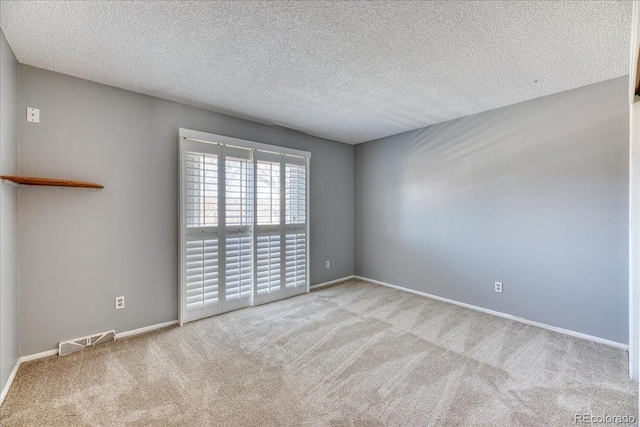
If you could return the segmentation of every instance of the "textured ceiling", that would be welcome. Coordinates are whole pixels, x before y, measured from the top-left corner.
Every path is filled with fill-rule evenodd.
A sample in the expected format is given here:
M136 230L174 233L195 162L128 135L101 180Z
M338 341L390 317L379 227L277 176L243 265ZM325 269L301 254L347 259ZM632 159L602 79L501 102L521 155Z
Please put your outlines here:
M0 25L19 62L268 124L275 124L346 143L358 143L593 83L627 74L632 2L561 1L469 2L227 2L111 1L61 2L1 1Z

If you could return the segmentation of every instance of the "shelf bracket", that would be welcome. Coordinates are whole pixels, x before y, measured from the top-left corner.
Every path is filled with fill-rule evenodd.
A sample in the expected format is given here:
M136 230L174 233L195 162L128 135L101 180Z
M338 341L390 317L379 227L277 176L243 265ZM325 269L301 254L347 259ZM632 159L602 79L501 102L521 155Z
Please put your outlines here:
M22 187L22 185L14 182L7 179L2 179L2 183L13 187L18 188Z

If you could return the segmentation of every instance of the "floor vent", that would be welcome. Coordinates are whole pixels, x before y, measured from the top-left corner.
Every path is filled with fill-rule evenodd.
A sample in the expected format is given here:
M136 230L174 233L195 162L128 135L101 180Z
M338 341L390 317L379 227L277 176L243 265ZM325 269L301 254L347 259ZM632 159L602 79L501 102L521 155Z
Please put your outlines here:
M101 344L115 341L115 330L111 330L104 332L90 335L83 337L65 341L59 343L59 355L63 356L78 351L83 350L84 348Z

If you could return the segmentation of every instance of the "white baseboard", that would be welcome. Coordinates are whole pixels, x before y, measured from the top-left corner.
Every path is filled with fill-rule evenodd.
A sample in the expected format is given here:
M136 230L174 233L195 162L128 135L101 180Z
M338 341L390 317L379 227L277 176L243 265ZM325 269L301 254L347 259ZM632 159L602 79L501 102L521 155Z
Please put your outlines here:
M337 279L313 285L310 286L311 289L315 289L331 285L337 283L347 280L355 278L357 276L351 275L350 276L346 276L342 278Z
M58 354L58 348L46 351L45 351L38 353L25 356L20 357L20 362L23 363L44 358Z
M153 325L136 329L119 333L116 333L116 339L118 339L137 335L142 334L156 330L164 328L178 324L178 320L173 320L175 321L171 321Z
M17 359L16 363L7 380L7 382L0 393L0 406L1 406L5 399L18 371L21 364L21 359Z
M452 304L484 313L493 315L511 320L530 325L590 341L628 351L629 347L627 344L620 343L602 338L538 322L497 311L457 301L415 290L360 276L355 275L355 278L391 288L415 294L436 300Z
M119 333L116 333L115 337L116 339L129 337L142 334L153 331L159 329L178 324L178 320L171 321L162 323L136 329ZM58 348L38 353L21 357L20 359L20 363L28 362L44 358L58 354Z

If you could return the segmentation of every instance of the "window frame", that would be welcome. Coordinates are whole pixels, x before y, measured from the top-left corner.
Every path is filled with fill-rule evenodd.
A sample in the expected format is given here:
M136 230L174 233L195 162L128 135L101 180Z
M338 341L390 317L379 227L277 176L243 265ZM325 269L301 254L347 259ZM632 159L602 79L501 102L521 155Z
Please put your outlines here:
M180 161L179 194L179 273L179 325L196 319L188 319L185 307L185 274L184 269L186 258L186 240L197 231L208 235L214 228L220 245L226 244L226 220L220 218L226 218L226 207L224 201L218 204L218 226L212 227L205 227L209 230L197 230L192 227L187 227L185 215L186 197L184 178L187 152L199 152L218 155L218 171L224 167L225 155L221 155L222 150L243 151L250 150L254 168L253 173L254 186L253 191L253 222L252 226L253 244L253 261L254 273L253 286L254 290L250 305L254 307L257 288L255 270L257 263L255 256L257 250L256 239L261 226L257 226L257 159L263 159L278 158L282 159L280 174L284 176L286 159L291 160L305 167L306 178L305 199L305 223L287 225L284 217L285 193L283 187L280 195L281 205L281 217L285 224L282 233L286 235L286 231L300 230L304 229L306 240L306 292L310 291L310 262L311 258L310 221L310 165L311 153L306 151L214 134L187 129L179 128L179 157ZM223 186L227 183L219 180L218 194L225 195ZM284 292L286 278L283 273L281 277L281 285ZM219 287L219 297L224 298ZM291 296L283 293L284 298ZM284 251L285 242L281 242ZM265 224L265 228L271 227ZM285 262L284 257L281 262Z

